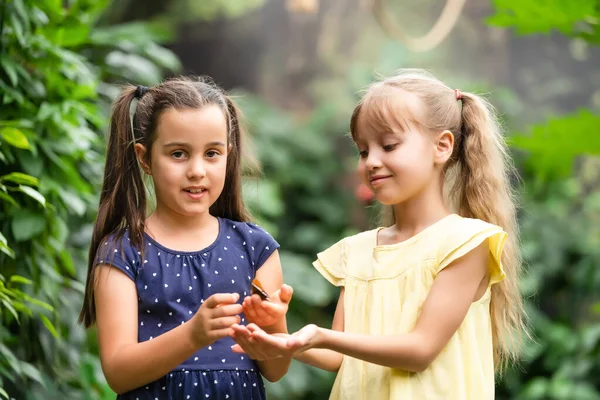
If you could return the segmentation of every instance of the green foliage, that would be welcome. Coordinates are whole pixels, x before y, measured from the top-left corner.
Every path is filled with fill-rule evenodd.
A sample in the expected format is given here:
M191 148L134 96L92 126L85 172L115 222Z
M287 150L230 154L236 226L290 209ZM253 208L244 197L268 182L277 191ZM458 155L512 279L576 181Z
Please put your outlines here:
M596 0L563 1L559 0L524 0L518 1L510 0L493 0L496 14L488 18L487 22L492 25L503 27L515 27L518 33L524 35L538 33L549 34L555 29L567 36L579 37L591 42L599 43L600 39L600 3Z
M263 5L266 0L246 0L242 1L238 0L231 1L215 0L202 1L186 0L180 0L172 3L171 8L172 13L187 20L197 20L197 19L210 21L220 17L233 18L238 17L253 9Z
M526 166L538 175L537 180L549 180L568 176L576 157L583 154L594 155L600 154L600 139L596 132L600 118L597 114L587 110L581 110L571 115L562 117L555 117L544 123L531 127L529 134L518 134L513 140L514 146L527 151L531 155ZM504 27L514 27L519 34L551 33L554 29L567 36L580 39L591 45L600 44L600 2L596 0L585 0L574 2L567 2L555 0L526 0L519 2L508 0L493 0L496 14L488 18L488 24Z
M507 374L498 393L498 398L530 400L545 399L600 399L599 363L600 345L599 302L600 272L597 267L600 261L600 191L586 193L586 185L579 179L571 179L555 186L539 199L528 197L527 206L521 222L523 238L522 250L528 265L528 271L522 283L522 290L528 301L528 311L536 340L528 343L520 369Z
M525 400L550 399L600 399L599 360L600 343L599 302L600 275L597 266L600 262L599 242L600 202L598 163L592 156L600 154L599 117L597 113L582 109L569 115L552 118L545 122L532 126L526 134L514 135L512 145L528 154L524 161L524 180L527 191L521 221L523 237L523 253L529 267L522 285L522 291L528 298L528 310L535 339L527 344L522 365L505 376L496 398ZM588 0L576 2L538 1L513 2L498 0L495 3L497 14L488 20L496 26L514 26L520 34L548 33L555 29L566 35L594 45L600 43L600 3L595 0Z
M73 0L64 2L56 1L11 0L3 3L4 25L0 45L0 93L2 100L0 111L0 263L2 270L0 282L0 397L35 399L61 398L76 399L108 398L113 395L101 377L96 347L88 347L86 333L75 323L83 292L82 278L85 262L85 254L89 241L89 225L95 214L98 184L102 173L104 145L99 133L106 129L108 99L103 94L111 95L113 87L104 83L102 79L122 79L125 69L134 82L153 83L160 79L163 67L178 68L178 62L173 55L153 42L158 34L142 24L92 30L109 1Z
M566 177L570 175L574 160L580 155L600 155L600 135L596 132L600 124L600 116L594 114L588 110L583 109L571 115L552 118L545 123L533 126L528 134L515 135L511 139L511 143L518 148L527 151L529 155L527 162L527 166L537 173L538 178L543 179L555 177Z
M226 19L234 19L263 6L267 2L263 0L205 0L201 1L191 0L174 0L166 2L157 2L145 3L139 0L122 0L118 2L113 2L105 17L108 24L117 21L121 21L132 19L138 19L153 20L152 25L163 27L179 28L182 23L194 23ZM142 3L144 8L140 10Z

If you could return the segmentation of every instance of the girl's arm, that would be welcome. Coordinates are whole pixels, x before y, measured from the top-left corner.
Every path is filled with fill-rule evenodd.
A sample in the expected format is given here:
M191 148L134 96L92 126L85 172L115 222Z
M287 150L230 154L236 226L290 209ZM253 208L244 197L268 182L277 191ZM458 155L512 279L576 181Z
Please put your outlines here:
M283 283L283 277L281 264L278 251L275 251L256 272L256 278L260 281L267 293L273 293L282 287ZM291 357L284 357L263 361L257 361L261 374L270 382L275 382L282 378L287 373L291 361ZM267 327L261 327L264 331L270 334L287 333L287 325L286 320L285 315L272 325Z
M423 306L413 332L400 335L369 335L349 333L319 328L314 325L308 325L293 335L269 335L259 330L252 333L252 339L257 341L267 356L306 353L308 358L310 349L328 349L375 364L415 372L424 371L443 349L460 326L472 303L481 297L487 289L489 280L488 272L489 246L487 241L466 255L450 264L438 274ZM243 349L234 349L237 353Z
M464 319L472 303L484 294L488 286L489 244L485 242L463 257L455 261L440 272L436 278L424 304L414 330L408 334L390 336L353 334L318 328L314 330L314 334L289 339L287 345L290 349L306 347L325 348L372 363L414 372L424 371L443 349L457 330Z
M341 366L343 360L343 356L341 353L327 349L309 349L294 356L295 359L309 365L328 371L337 372ZM332 327L333 331L344 332L344 295L345 289L342 287L338 300L333 320Z
M98 338L103 371L109 385L116 393L121 394L154 381L162 377L201 348L230 333L230 326L240 320L237 314L241 313L243 307L236 303L238 296L231 294L216 294L206 300L194 317L185 323L151 340L138 343L138 304L135 283L124 273L116 268L106 265L98 266L96 278L95 298Z

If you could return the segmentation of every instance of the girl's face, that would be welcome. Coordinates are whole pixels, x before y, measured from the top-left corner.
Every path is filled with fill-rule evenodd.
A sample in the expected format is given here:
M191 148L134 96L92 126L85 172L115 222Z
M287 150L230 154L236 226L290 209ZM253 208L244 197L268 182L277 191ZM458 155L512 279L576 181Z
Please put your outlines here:
M429 132L420 129L417 124L405 121L405 130L395 123L383 124L372 124L367 121L369 113L360 112L357 122L355 138L359 153L358 171L364 184L372 190L377 200L384 205L396 205L415 198L433 183L440 179L443 166L452 152L453 138L449 131L445 131L436 137Z
M228 152L228 134L226 117L218 106L212 105L198 109L170 109L163 112L159 118L151 153L149 163L142 163L147 173L151 174L154 184L158 208L191 218L206 213L220 195L224 187ZM136 144L136 152L140 160L145 160L146 149L140 144Z

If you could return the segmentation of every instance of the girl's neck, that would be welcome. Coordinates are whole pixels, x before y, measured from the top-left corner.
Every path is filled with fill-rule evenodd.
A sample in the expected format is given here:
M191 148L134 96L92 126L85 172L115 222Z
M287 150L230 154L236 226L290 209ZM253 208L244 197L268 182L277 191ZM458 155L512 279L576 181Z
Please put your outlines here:
M218 234L219 226L218 219L208 212L192 217L174 213L164 207L158 205L155 211L146 219L146 231L159 242L168 241L168 242L188 239L193 241L199 238L210 238ZM186 248L185 243L180 243ZM197 243L192 247L198 247Z
M404 233L400 236L411 236L449 215L451 212L446 205L444 201L442 189L438 187L430 187L411 199L393 206L395 222L392 228L399 233Z

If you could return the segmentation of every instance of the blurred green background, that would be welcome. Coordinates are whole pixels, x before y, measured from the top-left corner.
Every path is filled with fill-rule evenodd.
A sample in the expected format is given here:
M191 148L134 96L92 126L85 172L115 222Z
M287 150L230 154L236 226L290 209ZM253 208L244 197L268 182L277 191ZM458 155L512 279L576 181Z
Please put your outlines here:
M312 321L326 327L331 323L337 292L310 267L315 254L348 234L373 227L375 210L360 190L354 170L356 154L347 135L350 114L362 90L377 74L389 74L401 67L426 67L454 87L486 93L500 111L521 177L514 182L519 189L522 250L528 268L521 285L536 338L524 350L523 362L498 381L497 399L600 399L600 161L596 158L600 151L600 1L512 0L468 1L447 37L430 51L419 51L399 33L421 36L431 29L441 13L445 0L383 0L372 2L361 0L119 0L0 0L0 95L3 101L0 110L0 399L115 399L102 376L94 330L86 331L75 323L83 296L87 249L98 200L110 104L123 82L151 85L175 74L211 75L220 85L236 93L265 174L259 179L246 179L245 196L258 220L280 241L285 280L295 288L295 298L288 316L292 330ZM281 382L267 386L272 399L326 399L335 376L295 362ZM392 25L374 17L379 6Z

